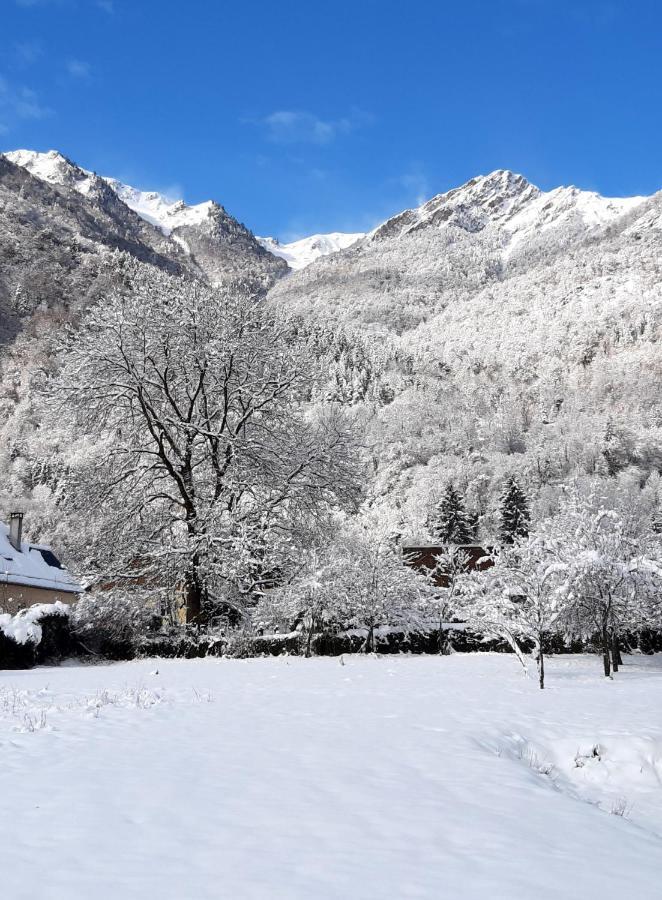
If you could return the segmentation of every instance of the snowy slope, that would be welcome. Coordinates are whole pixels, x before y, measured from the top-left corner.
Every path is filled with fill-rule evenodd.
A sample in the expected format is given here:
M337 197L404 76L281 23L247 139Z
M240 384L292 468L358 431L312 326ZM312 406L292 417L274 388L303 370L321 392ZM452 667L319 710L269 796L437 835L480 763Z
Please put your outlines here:
M201 225L209 217L214 205L212 201L208 201L195 205L189 206L181 200L172 200L157 192L151 191L142 191L125 184L113 178L108 177L104 179L120 198L128 206L144 219L159 228L168 236L177 227Z
M662 859L662 729L657 715L662 677L661 658L629 659L614 682L602 678L598 657L549 659L548 689L541 693L509 654L456 656L327 659L159 660L2 673L0 685L0 739L2 743L0 839L8 864L3 867L3 896L12 900L144 900L147 896L165 900L346 900L393 898L493 900L659 900Z
M78 166L57 151L52 150L45 153L22 149L3 153L9 161L24 168L34 176L48 183L71 187L87 197L100 180L96 175Z
M555 258L566 268L575 267L574 254L580 248L587 248L586 256L593 257L618 239L618 234L632 219L648 214L652 225L660 197L608 198L570 186L544 192L517 173L499 170L435 197L418 208L406 210L374 229L347 254L333 254L318 261L312 269L304 269L272 288L271 298L291 309L337 319L360 319L373 330L408 331L441 309L455 307L454 301L475 295L478 291L505 284L509 276L526 268L538 273ZM620 242L618 246L636 267L631 247ZM589 268L575 274L584 282L593 270L588 259Z
M330 255L353 245L364 237L365 233L345 233L336 232L327 234L317 234L288 243L280 243L277 239L270 237L258 238L259 242L271 253L284 259L292 270L303 269L319 258Z
M5 152L4 156L12 162L25 168L33 175L48 183L74 187L80 194L89 195L95 185L101 181L105 182L124 203L142 218L161 230L165 235L169 235L177 227L198 225L204 222L213 210L214 205L211 200L194 206L189 206L181 200L172 200L155 191L142 191L110 177L102 177L79 167L57 151L52 150L45 153L27 150Z

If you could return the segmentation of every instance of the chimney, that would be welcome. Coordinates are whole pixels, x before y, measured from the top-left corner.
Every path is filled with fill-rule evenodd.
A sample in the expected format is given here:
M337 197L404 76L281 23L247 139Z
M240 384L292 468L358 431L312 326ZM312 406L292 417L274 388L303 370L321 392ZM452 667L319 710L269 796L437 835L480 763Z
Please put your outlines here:
M10 523L9 540L11 545L16 551L21 552L23 521L24 514L21 512L12 512L10 515Z

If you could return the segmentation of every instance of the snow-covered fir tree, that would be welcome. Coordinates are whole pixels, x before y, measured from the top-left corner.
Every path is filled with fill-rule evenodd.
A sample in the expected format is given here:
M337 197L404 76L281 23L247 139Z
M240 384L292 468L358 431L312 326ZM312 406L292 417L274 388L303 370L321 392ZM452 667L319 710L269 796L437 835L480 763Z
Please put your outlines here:
M461 545L470 544L474 538L474 534L469 517L466 512L463 498L453 485L449 484L444 492L441 500L435 508L430 518L430 527L434 538L444 545Z
M512 543L519 538L528 536L530 524L530 516L528 500L516 477L512 474L506 481L500 500L500 526L499 535L502 542L506 544Z

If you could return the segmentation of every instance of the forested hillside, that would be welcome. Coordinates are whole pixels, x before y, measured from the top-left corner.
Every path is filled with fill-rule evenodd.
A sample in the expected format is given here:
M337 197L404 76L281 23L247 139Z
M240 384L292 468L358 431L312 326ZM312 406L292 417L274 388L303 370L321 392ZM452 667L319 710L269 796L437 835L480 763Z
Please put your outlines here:
M371 498L410 536L426 536L426 517L450 480L464 491L469 508L479 517L481 538L489 541L495 534L499 491L507 474L516 472L530 492L537 516L552 511L561 487L576 478L607 478L612 486L624 481L657 495L662 417L659 344L662 256L662 198L610 200L569 188L544 194L513 173L497 172L390 220L352 248L319 261L271 289L270 302L296 312L316 330L355 336L349 341L320 340L320 347L329 346L330 393L358 407L365 417L372 464Z

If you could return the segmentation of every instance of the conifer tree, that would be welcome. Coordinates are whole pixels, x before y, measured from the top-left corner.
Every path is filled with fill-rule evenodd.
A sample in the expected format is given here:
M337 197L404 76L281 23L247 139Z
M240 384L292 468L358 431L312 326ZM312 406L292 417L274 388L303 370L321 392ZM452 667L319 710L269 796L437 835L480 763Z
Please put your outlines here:
M529 532L530 516L527 497L515 477L511 475L506 482L500 500L500 536L503 544L512 544L516 539L528 537Z
M463 498L453 485L449 484L434 514L431 529L436 539L446 545L461 545L470 544L473 539L473 532L469 518L465 510Z

